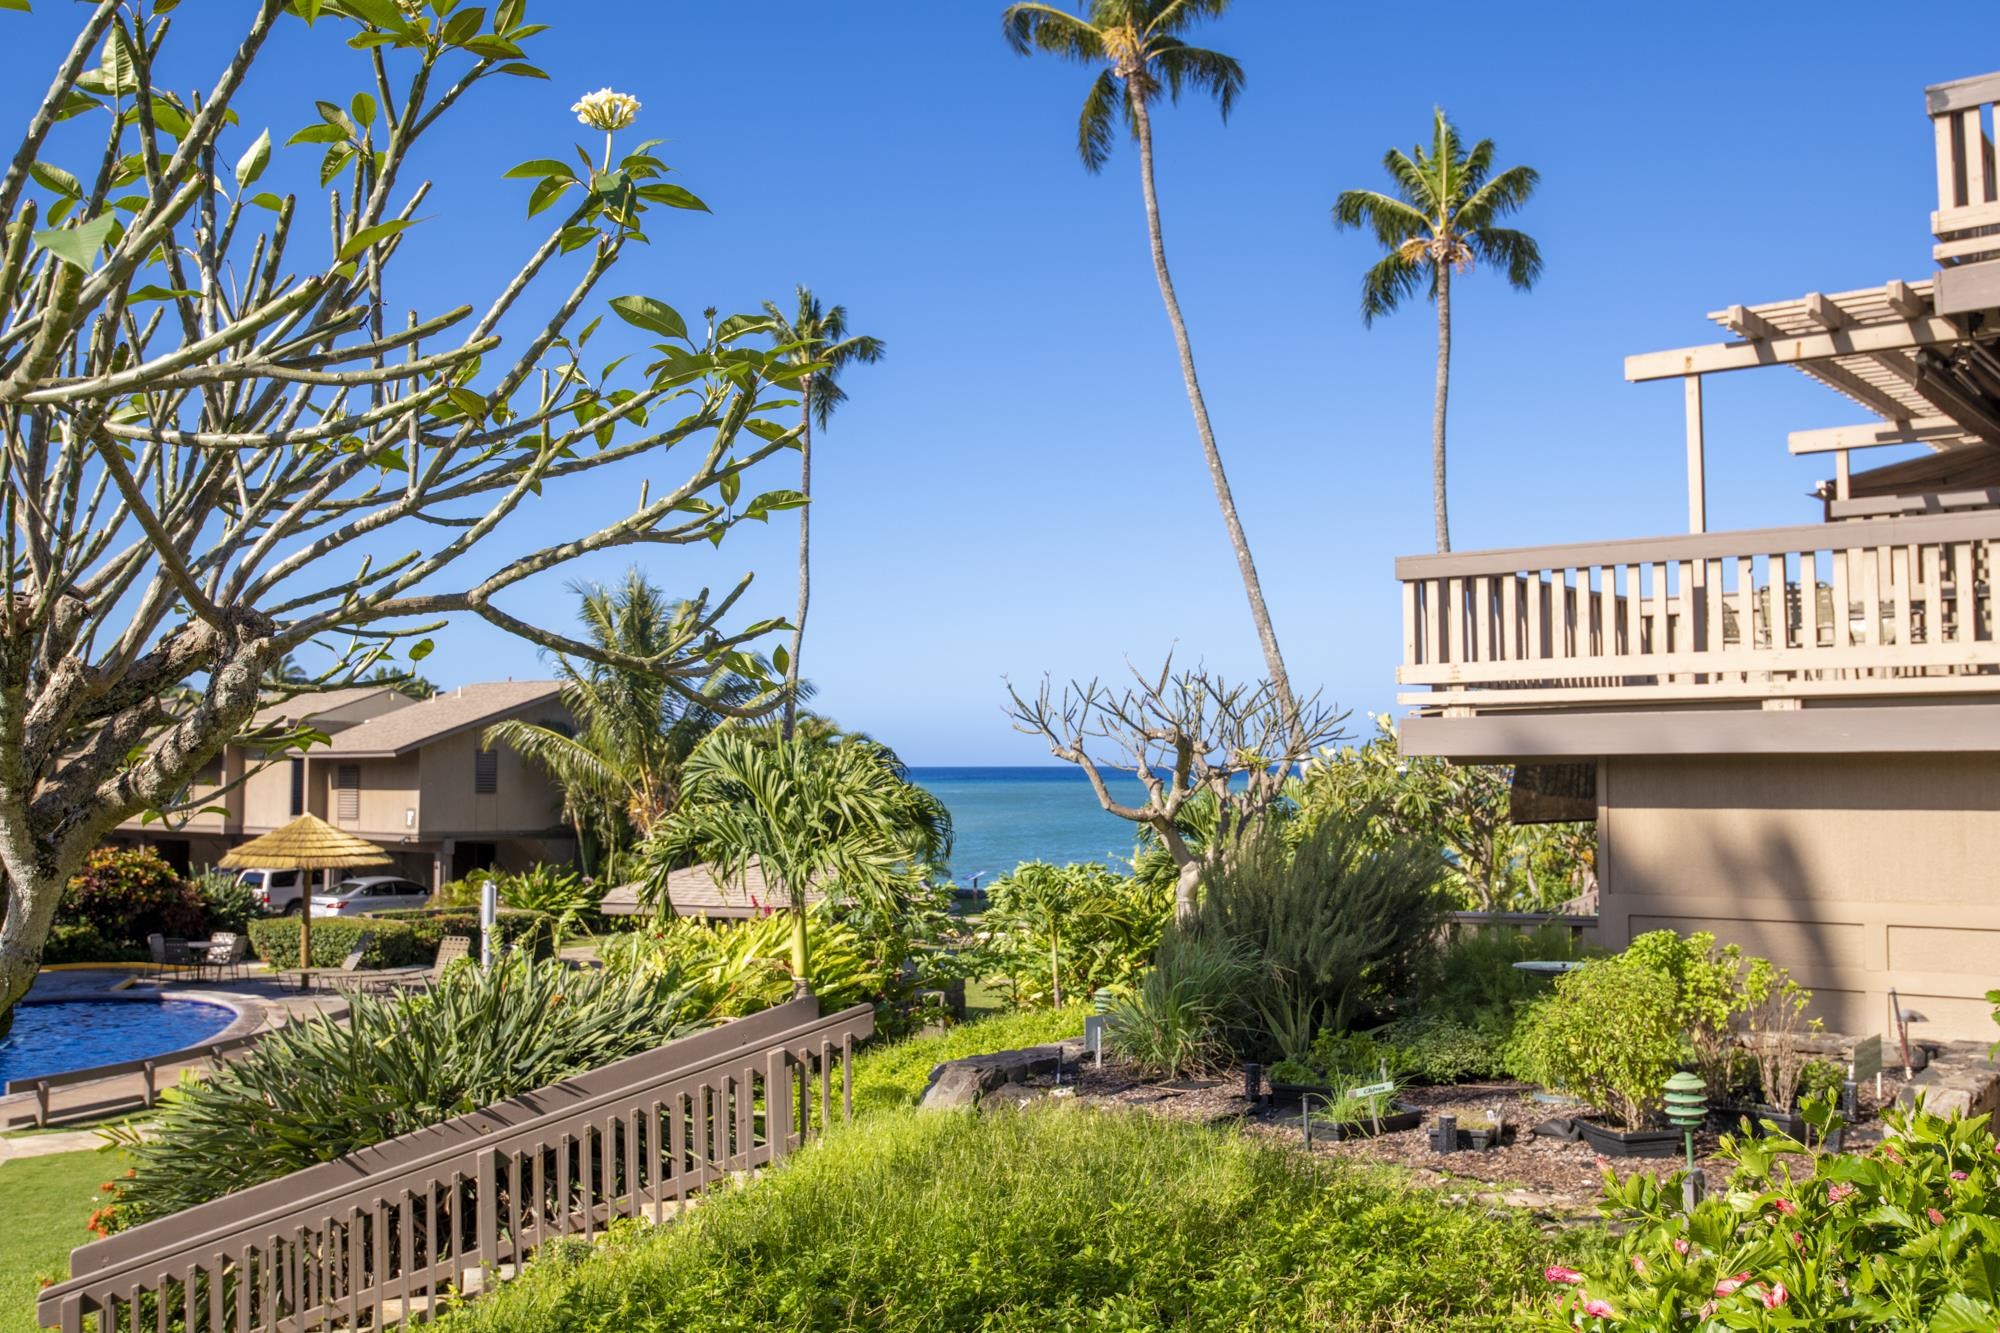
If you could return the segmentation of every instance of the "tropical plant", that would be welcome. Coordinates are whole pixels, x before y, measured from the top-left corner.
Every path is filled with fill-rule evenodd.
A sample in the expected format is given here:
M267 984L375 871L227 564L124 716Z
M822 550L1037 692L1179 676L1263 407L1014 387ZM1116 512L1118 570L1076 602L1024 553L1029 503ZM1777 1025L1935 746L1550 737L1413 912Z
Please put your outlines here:
M1300 1045L1322 1026L1344 1031L1365 1014L1387 1008L1392 998L1406 992L1436 939L1448 901L1438 889L1443 869L1428 848L1413 844L1377 846L1359 819L1328 818L1291 849L1283 838L1268 834L1252 839L1206 881L1204 898L1193 922L1195 930L1242 942L1258 961L1258 974L1246 996L1264 1021L1261 1029L1244 1034L1252 1052Z
M648 1050L696 1030L700 1020L687 985L674 970L577 971L511 954L488 969L470 965L451 968L427 991L391 999L355 994L344 1022L317 1017L276 1028L236 1060L175 1092L145 1126L117 1125L107 1132L128 1151L134 1172L114 1185L115 1226L148 1221Z
M1607 1170L1601 1210L1613 1224L1615 1248L1591 1247L1543 1270L1555 1292L1509 1326L1564 1330L1613 1328L1651 1333L1720 1329L1985 1330L2000 1321L2000 1264L1996 1264L1994 1235L2000 1231L2000 1169L1987 1116L1947 1118L1918 1109L1884 1108L1885 1137L1864 1152L1829 1153L1819 1146L1842 1125L1828 1098L1805 1105L1812 1146L1787 1136L1722 1137L1721 1155L1733 1165L1729 1181L1686 1212L1679 1173L1664 1180L1637 1171L1621 1182Z
M1761 1095L1766 1105L1783 1113L1794 1110L1807 1057L1799 1048L1799 1038L1820 1028L1820 1020L1807 1018L1805 1012L1813 993L1793 980L1788 971L1762 958L1751 958L1745 968L1741 988L1744 1035L1742 1040L1756 1067Z
M500 906L514 910L538 912L548 917L553 935L552 947L559 951L567 938L599 921L597 910L605 890L600 883L585 878L568 868L549 863L538 863L525 871L500 875L495 884Z
M1361 746L1320 750L1287 788L1303 829L1334 813L1365 816L1384 841L1421 841L1439 850L1463 904L1476 910L1549 910L1583 891L1594 875L1595 828L1589 824L1514 824L1511 815L1511 766L1459 764L1439 758L1401 754L1390 715L1376 716L1376 734Z
M182 879L151 845L134 847L101 847L91 851L66 887L55 917L59 923L88 925L113 946L142 946L152 933L185 938L199 934L207 927L208 909L195 887Z
M930 863L949 853L950 816L936 799L911 782L891 751L865 739L832 743L774 739L728 728L717 732L697 748L684 767L684 791L676 817L654 832L642 849L642 895L657 908L666 901L667 872L691 863L707 863L720 883L740 883L754 859L766 880L789 905L793 921L792 963L794 983L803 989L811 980L806 908L808 891L817 889L833 902L856 904L879 913L894 913L923 880Z
M1697 932L1684 936L1670 929L1646 932L1634 938L1620 957L1661 974L1672 983L1675 997L1675 1018L1685 1038L1694 1068L1707 1087L1719 1094L1729 1088L1731 1062L1736 1049L1735 1019L1746 1007L1744 960L1740 945L1719 946L1712 932ZM1754 959L1754 974L1761 979L1772 976L1769 963Z
M1551 994L1533 1002L1520 1017L1507 1051L1508 1066L1520 1077L1578 1096L1625 1128L1642 1128L1661 1105L1665 1082L1676 1071L1687 1049L1683 1028L1678 1020L1676 990L1669 976L1628 958L1593 959L1558 978Z
M1578 961L1604 952L1584 944L1567 928L1551 925L1524 932L1505 927L1458 928L1421 971L1411 1000L1404 1008L1471 1027L1500 1045L1512 1034L1520 1008L1549 992L1552 982L1547 974L1521 969L1515 964L1527 961Z
M593 93L573 109L606 143L582 168L546 151L508 172L529 214L556 211L518 268L453 309L399 313L438 287L400 261L414 227L430 234L453 207L416 168L444 161L430 131L515 77L540 77L526 0L478 6L358 0L267 0L209 8L240 35L110 1L66 10L76 26L0 175L0 314L10 347L0 377L0 430L13 461L0 500L10 598L0 663L0 894L0 1014L29 988L64 886L94 845L125 821L199 808L208 792L194 781L268 700L266 683L288 654L327 644L320 683L344 686L389 662L420 662L450 617L475 617L572 659L647 669L679 685L751 666L743 647L781 623L728 624L743 585L690 613L663 655L640 661L553 629L516 605L526 584L618 547L704 545L801 497L754 488L762 463L794 445L795 431L764 416L796 368L762 341L762 318L686 321L666 303L637 293L612 296L608 312L653 336L651 353L588 351L612 269L671 210L704 208L645 144L612 151L640 110L631 96ZM317 105L308 126L263 131L247 117L278 103ZM310 227L284 182L302 178L331 211ZM484 188L457 216L487 229L500 201ZM188 97L154 79L173 68L202 81ZM613 467L635 493L622 501L600 483ZM426 250L451 254L451 237L435 235ZM10 29L10 49L44 48ZM269 70L281 97L251 86ZM592 503L562 502L580 486Z
M992 883L981 925L1018 999L1060 1008L1066 1001L1105 987L1130 986L1150 960L1172 915L1172 881L1145 883L1092 861L1058 866L1043 862L1026 862Z
M1161 1076L1195 1074L1227 1066L1233 1056L1228 1035L1245 1020L1243 993L1256 976L1257 958L1246 941L1211 933L1195 934L1176 927L1168 929L1153 963L1131 990L1114 997L1108 1011L1107 1043L1112 1050L1142 1070Z
M1163 90L1176 104L1184 91L1213 96L1225 122L1245 81L1241 65L1230 56L1188 44L1182 35L1203 19L1218 17L1228 9L1230 0L1091 0L1086 14L1074 14L1041 2L1009 5L1002 17L1004 37L1018 55L1042 52L1099 69L1086 96L1079 125L1078 149L1086 169L1096 174L1108 160L1115 137L1114 121L1122 118L1137 144L1143 199L1153 267L1172 332L1201 447L1264 656L1266 673L1282 715L1296 728L1299 711L1197 377L1191 342L1167 263L1155 184L1152 109Z
M247 929L249 923L264 916L267 911L255 892L234 873L210 867L194 878L193 887L204 907L207 930L241 933Z
M575 726L558 727L516 718L493 724L484 733L485 745L504 744L549 773L563 793L567 817L583 842L596 844L601 877L611 880L617 854L633 835L642 840L673 807L678 797L681 769L698 744L725 718L754 713L773 702L761 663L739 654L721 661L701 679L681 682L644 664L672 655L701 613L697 603L669 598L634 567L617 586L574 584L587 639L612 661L556 659L562 700Z
M798 709L799 665L810 600L810 513L813 425L824 431L833 412L847 397L839 376L850 364L879 362L886 349L883 341L870 335L848 334L845 306L825 307L809 288L802 285L796 288L794 312L788 315L772 302L763 304L782 354L800 370L800 421L798 429L800 456L800 495L808 502L799 507L798 594L789 653L779 665L786 683L781 729L784 740L793 737Z
M783 916L772 915L735 922L707 922L685 918L664 919L606 941L599 952L606 967L616 972L635 971L651 975L679 975L689 989L694 1013L717 1020L744 1016L786 1001L794 992L794 974L788 962L793 923ZM828 1013L859 1002L890 999L898 978L895 970L870 957L856 931L838 921L822 906L809 911L815 991Z
M1446 477L1446 422L1451 344L1451 279L1479 260L1504 269L1512 287L1529 290L1543 267L1538 244L1525 233L1496 224L1528 201L1540 178L1532 167L1512 167L1493 174L1493 141L1480 139L1468 151L1442 108L1435 110L1431 147L1388 151L1382 163L1396 185L1394 196L1370 190L1349 190L1338 196L1331 214L1339 227L1367 227L1387 253L1364 276L1362 303L1364 324L1392 311L1424 286L1437 310L1438 334L1433 430L1434 517L1438 552L1450 551Z

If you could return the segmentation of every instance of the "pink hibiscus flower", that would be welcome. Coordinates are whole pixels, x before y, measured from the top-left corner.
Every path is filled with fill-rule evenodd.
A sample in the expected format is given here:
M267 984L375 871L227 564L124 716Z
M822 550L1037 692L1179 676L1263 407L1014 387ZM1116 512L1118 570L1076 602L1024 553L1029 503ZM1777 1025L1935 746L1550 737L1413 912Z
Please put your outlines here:
M1579 1285L1584 1279L1584 1275L1579 1271L1559 1265L1552 1265L1544 1269L1543 1275L1546 1281L1564 1285Z

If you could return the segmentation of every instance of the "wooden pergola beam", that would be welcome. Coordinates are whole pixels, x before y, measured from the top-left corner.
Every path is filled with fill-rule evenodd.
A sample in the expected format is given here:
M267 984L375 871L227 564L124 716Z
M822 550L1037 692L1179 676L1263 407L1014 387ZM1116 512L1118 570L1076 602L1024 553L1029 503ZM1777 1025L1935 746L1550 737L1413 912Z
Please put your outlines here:
M1790 432L1788 439L1788 451L1795 455L1837 453L1851 449L1912 444L1924 444L1959 438L1967 433L1966 428L1947 416L1927 416L1912 419Z
M1862 325L1842 330L1786 337L1744 307L1732 307L1732 314L1740 308L1753 326L1771 331L1769 336L1749 335L1749 341L1706 345L1630 356L1625 360L1625 379L1640 382L1777 365L1797 365L1842 357L1896 351L1962 342L1967 335L1951 320L1932 316Z

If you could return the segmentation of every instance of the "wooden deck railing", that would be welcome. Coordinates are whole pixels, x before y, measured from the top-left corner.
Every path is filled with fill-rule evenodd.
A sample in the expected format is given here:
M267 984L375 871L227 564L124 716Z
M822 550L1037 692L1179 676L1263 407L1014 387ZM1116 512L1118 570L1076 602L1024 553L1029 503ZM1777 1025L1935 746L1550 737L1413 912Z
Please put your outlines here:
M1944 265L1975 262L2000 256L2000 176L1996 175L1994 136L1994 107L2000 100L2000 74L1990 74L1927 88L1927 102L1934 129L1939 201L1932 228L1937 240L1933 256Z
M571 1235L590 1237L616 1218L648 1216L656 1221L710 1182L784 1158L834 1117L832 1067L840 1066L842 1112L850 1115L853 1044L873 1032L872 1008L864 1004L824 1018L808 996L546 1088L231 1195L74 1250L70 1279L40 1293L40 1323L75 1333L92 1317L99 1333L178 1326L187 1333L376 1328L434 1318L440 1299L503 1277L546 1240Z
M1930 694L1975 690L2000 692L2000 644L1995 638L1990 576L1992 546L2000 537L2000 513L1982 512L1399 559L1403 604L1402 703L1483 708L1660 699L1746 699L1813 695Z

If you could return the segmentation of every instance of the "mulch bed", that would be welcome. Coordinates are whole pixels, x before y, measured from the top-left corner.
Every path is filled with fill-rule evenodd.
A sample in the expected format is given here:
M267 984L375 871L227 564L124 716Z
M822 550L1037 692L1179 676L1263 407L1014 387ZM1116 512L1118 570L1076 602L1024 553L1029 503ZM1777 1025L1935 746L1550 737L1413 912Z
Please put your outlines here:
M1315 1139L1309 1151L1326 1156L1406 1168L1415 1180L1486 1202L1498 1202L1558 1217L1594 1215L1607 1166L1622 1180L1639 1171L1663 1177L1681 1168L1683 1158L1602 1158L1586 1144L1535 1135L1532 1127L1551 1118L1585 1113L1583 1105L1550 1101L1517 1081L1406 1088L1398 1099L1424 1110L1420 1129L1340 1142ZM1094 1105L1129 1108L1201 1123L1238 1123L1245 1131L1303 1148L1298 1109L1249 1102L1240 1070L1215 1078L1161 1082L1108 1059L1104 1067L1065 1068L1060 1085L1046 1076L1016 1087L1013 1095L1023 1098L1056 1094ZM1456 1115L1461 1129L1485 1123L1492 1111L1516 1131L1512 1141L1495 1149L1438 1154L1427 1137L1439 1113ZM1872 1086L1862 1091L1862 1122L1848 1130L1847 1146L1852 1150L1880 1137ZM1727 1180L1730 1166L1717 1156L1717 1134L1703 1131L1696 1138L1697 1155L1712 1185ZM1894 1101L1899 1081L1885 1080L1884 1101Z

